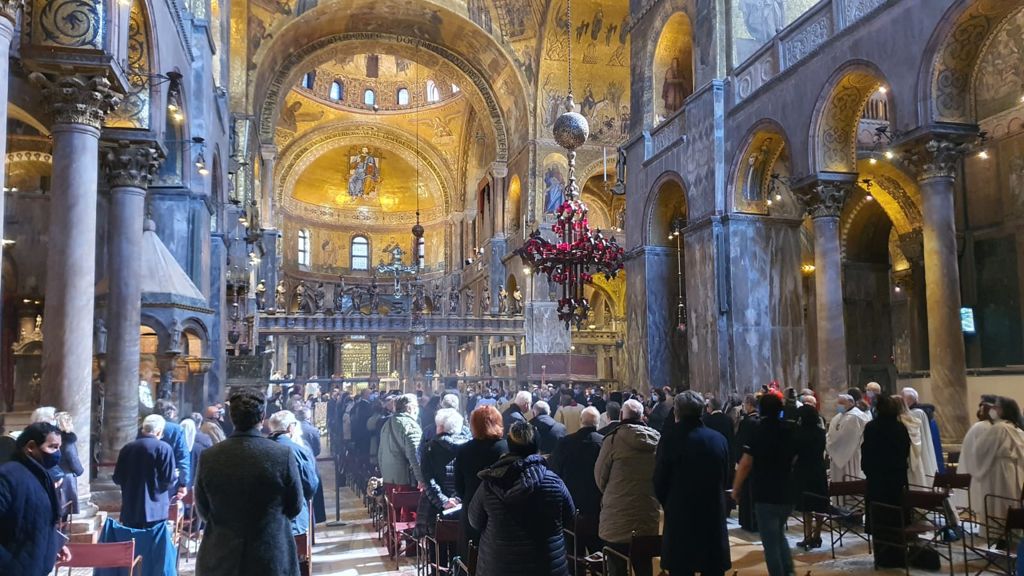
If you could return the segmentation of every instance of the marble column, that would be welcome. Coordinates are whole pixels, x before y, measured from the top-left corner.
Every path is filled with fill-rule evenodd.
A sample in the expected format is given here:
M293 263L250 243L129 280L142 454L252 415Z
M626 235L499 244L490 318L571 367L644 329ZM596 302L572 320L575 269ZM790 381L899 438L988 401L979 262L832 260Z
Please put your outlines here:
M817 391L823 403L822 412L827 414L831 412L835 404L836 396L849 388L844 313L841 252L839 231L841 211L851 185L848 181L819 180L799 194L812 220L814 236L814 283L817 326L816 333L816 345L818 364Z
M914 171L921 192L923 224L923 244L928 324L928 341L930 365L930 380L934 405L942 407L937 413L941 432L947 442L955 442L963 438L969 424L969 418L965 400L967 392L965 349L960 317L961 298L959 265L956 235L954 181L960 161L966 150L965 145L948 138L937 136L916 146L903 156L905 164Z
M51 177L50 216L46 262L42 388L42 402L71 413L79 437L89 439L92 420L92 386L98 168L100 128L105 117L121 100L105 77L72 74L53 75L34 72L29 78L40 87L42 95L52 114L52 155L54 160ZM91 462L90 443L86 441L79 446L81 462ZM88 493L90 474L87 466L84 475L79 478L79 490Z
M920 228L899 236L900 247L910 266L906 279L901 288L906 292L908 333L911 371L927 370L929 361L928 342L928 321L923 244L923 232Z
M378 352L379 336L370 336L370 383L375 384L379 383L378 366Z
M22 0L0 0L0 158L6 158L6 144L9 68L9 50L18 13L22 4ZM0 191L0 238L4 232L5 199L6 193ZM5 162L0 162L0 186L6 186L6 167ZM2 258L2 243L0 243L0 258Z
M146 190L157 168L157 152L151 143L132 143L122 141L104 150L104 167L110 186L108 250L109 290L107 309L108 332L105 413L102 434L102 461L109 463L115 462L121 448L135 439L138 425L138 395L140 348L142 242Z

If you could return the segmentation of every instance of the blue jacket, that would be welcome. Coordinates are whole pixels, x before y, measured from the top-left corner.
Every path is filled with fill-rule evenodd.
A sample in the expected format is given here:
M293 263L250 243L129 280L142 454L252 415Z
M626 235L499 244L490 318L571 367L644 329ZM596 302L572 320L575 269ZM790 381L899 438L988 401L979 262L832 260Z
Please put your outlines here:
M149 436L144 436L122 447L118 457L113 475L113 482L121 487L122 507L120 518L121 523L128 527L141 528L148 523L167 519L170 504L168 491L175 481L175 458L170 447L159 439Z
M308 532L309 518L308 501L312 499L320 483L316 467L315 459L308 449L294 442L284 434L274 434L270 437L277 442L289 447L295 456L297 462L303 494L303 500L300 513L291 522L293 536Z
M36 461L17 454L14 459L0 466L0 574L23 576L46 576L54 566L57 553L62 543L56 530L59 511L54 485L44 469Z
M191 456L185 440L183 430L179 424L167 420L163 433L162 440L172 448L178 472L177 481L177 486L189 486L192 484L191 479Z
M127 527L112 519L108 518L103 527L99 541L103 543L125 542L135 539L135 556L142 556L142 564L136 574L143 576L164 576L176 574L176 550L172 540L173 534L169 531L167 523L161 522L150 528L142 529L135 529ZM98 568L93 571L93 576L127 576L128 570L123 568L103 569Z

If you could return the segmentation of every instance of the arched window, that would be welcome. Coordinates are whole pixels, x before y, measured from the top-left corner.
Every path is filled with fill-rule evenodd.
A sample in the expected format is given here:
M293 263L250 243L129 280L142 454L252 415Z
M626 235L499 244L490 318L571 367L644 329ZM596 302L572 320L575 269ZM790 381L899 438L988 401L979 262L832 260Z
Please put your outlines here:
M375 92L371 89L367 89L364 93L364 104L367 106L373 106L375 103Z
M351 249L351 270L365 271L369 269L369 240L364 236L356 236L352 238Z
M433 80L428 80L426 84L426 98L428 102L436 102L440 101L440 94L438 88Z
M315 77L315 71L310 71L305 74L302 79L301 84L302 88L312 90L314 85Z
M301 266L309 267L311 262L310 258L311 254L310 245L310 232L305 229L300 229L298 233L298 245L297 256L298 264Z
M409 105L409 90L403 87L398 90L397 95L397 104L400 106L405 106Z
M343 99L344 95L344 91L343 86L341 82L336 79L331 85L329 93L329 98L334 101L339 101Z
M425 256L426 252L425 247L425 238L420 236L417 240L417 265L419 269L425 268Z

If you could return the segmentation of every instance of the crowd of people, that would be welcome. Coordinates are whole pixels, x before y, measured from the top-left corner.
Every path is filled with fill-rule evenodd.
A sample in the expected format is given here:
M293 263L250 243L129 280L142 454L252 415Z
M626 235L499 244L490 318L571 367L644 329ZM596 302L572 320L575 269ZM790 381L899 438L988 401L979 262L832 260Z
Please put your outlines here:
M320 431L312 420L315 407L324 412L330 448L345 479L381 478L384 493L420 492L412 540L433 532L437 518L459 519L458 554L467 555L471 543L479 548L478 576L569 575L571 551L562 530L572 529L580 556L610 549L626 555L634 538L661 538L661 566L671 576L724 574L732 566L727 520L735 511L740 529L759 533L770 576L794 574L792 551L784 533L794 510L803 516L802 550L822 547L820 514L829 508L829 482L866 479L868 502L900 506L905 489L927 485L946 465L933 407L922 403L912 387L887 396L875 382L839 395L834 414L821 414L815 392L764 386L760 393L721 399L691 391L655 390L650 396L566 386L504 392L487 388L462 396L454 391L414 394L307 390L301 386L235 390L227 401L179 420L176 406L162 399L140 423L138 437L120 450L111 480L121 488L120 525L141 531L163 526L174 501L189 501L206 526L197 561L197 573L299 574L294 537L326 519L316 458L321 452ZM0 527L0 573L47 574L56 559L68 554L56 526L61 517L77 510L75 479L82 474L71 417L45 406L15 441L0 443ZM1008 397L982 396L974 424L963 441L958 472L971 474L973 509L983 516L987 493L1018 500L1024 475L1024 436L1018 404ZM874 547L878 565L901 565L904 556L888 546ZM954 539L961 529L950 505L947 528ZM625 563L610 559L609 576L629 573ZM868 529L883 530L890 519L868 517ZM633 566L638 576L653 576L652 566Z

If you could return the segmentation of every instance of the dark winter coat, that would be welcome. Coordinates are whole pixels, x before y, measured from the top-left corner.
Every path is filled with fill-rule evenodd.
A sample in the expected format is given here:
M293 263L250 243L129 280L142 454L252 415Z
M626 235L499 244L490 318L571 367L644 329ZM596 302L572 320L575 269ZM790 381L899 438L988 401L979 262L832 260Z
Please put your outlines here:
M290 523L301 511L303 495L297 462L290 448L260 436L257 430L236 432L224 441L204 451L195 485L195 501L199 514L206 522L206 530L197 558L196 573L220 576L299 576L297 553Z
M504 434L507 438L511 425L515 422L525 422L527 421L522 411L518 405L513 403L502 413Z
M911 441L905 426L896 418L879 418L874 419L865 426L862 447L862 469L867 479L867 498L869 502L877 502L899 506L906 483Z
M666 424L670 424L673 420L673 411L671 401L660 402L652 409L648 418L648 422L650 427L660 432Z
M509 451L505 439L485 440L471 439L459 448L453 465L455 492L463 502L464 512L460 517L460 539L459 552L463 555L467 554L469 540L479 543L479 532L473 529L469 523L466 511L480 485L479 472L497 462L500 457Z
M202 453L207 449L213 446L213 440L210 435L200 430L197 430L191 453L192 478L188 488L191 490L194 483L194 480L198 473L198 466Z
M63 482L59 489L62 502L62 510L64 504L71 503L70 512L77 515L80 511L78 501L78 487L77 478L82 475L84 471L77 448L77 435L72 432L62 432L61 455L59 466L64 473Z
M321 444L320 432L318 428L308 421L300 421L299 424L301 428L303 440L314 457L318 457L322 449Z
M307 534L309 526L309 511L307 501L312 499L320 485L320 481L317 472L315 459L309 449L295 442L285 433L273 433L270 438L292 450L297 462L303 493L302 511L291 521L292 535Z
M595 427L587 426L559 440L557 445L549 459L549 467L561 477L570 493L577 508L581 513L596 518L600 511L602 495L596 484L593 472L599 455L604 437L596 431Z
M61 544L56 529L59 512L56 493L53 484L46 471L35 460L16 453L13 459L0 467L0 574L23 576L45 576L52 570Z
M562 424L554 420L551 416L542 414L535 417L529 421L536 431L539 449L541 454L551 454L554 450L559 440L567 435L567 428Z
M823 512L827 510L829 503L827 498L828 494L827 468L824 457L826 440L826 431L818 427L802 425L795 428L796 458L793 469L793 480L794 500L797 510L808 512ZM806 497L807 493L821 496L824 498Z
M727 509L725 494L731 462L728 444L722 435L696 420L665 424L657 449L654 482L655 494L665 513L661 567L672 572L688 573L695 572L720 573L731 568L731 563L726 523Z
M425 486L417 520L418 524L426 528L432 527L438 514L443 510L449 499L456 497L454 461L460 447L470 440L461 430L454 434L443 434L435 437L423 447L420 464Z
M559 477L547 468L543 457L535 455L524 458L508 454L480 473L481 485L469 507L469 523L482 534L475 576L568 576L569 571L562 526L572 522L574 506L571 496Z
M133 528L146 528L148 524L168 518L170 500L168 492L174 484L176 477L176 461L171 447L154 436L142 436L136 440L127 444L120 450L113 475L113 482L121 487L122 503L120 522L125 526Z

